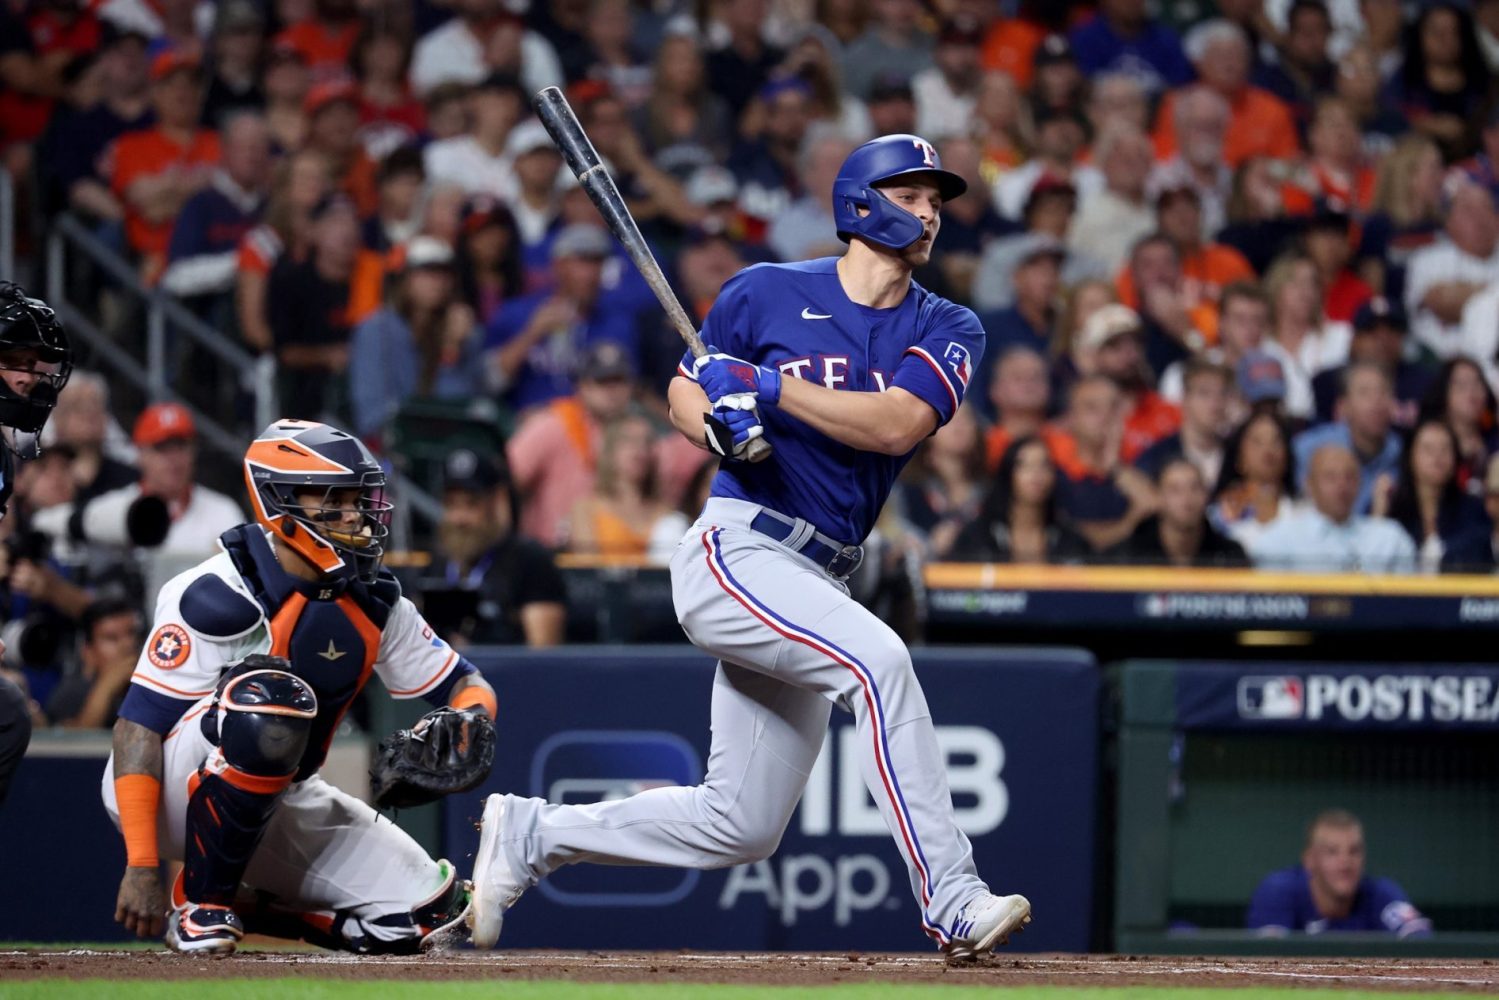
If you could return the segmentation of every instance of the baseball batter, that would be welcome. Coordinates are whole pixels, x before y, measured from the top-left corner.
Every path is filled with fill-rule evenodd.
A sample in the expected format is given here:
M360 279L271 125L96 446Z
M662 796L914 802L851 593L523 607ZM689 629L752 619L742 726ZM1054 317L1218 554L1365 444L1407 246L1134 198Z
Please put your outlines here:
M166 944L176 952L231 954L247 929L358 952L407 953L464 931L469 889L448 862L433 860L412 838L361 801L327 784L318 774L341 719L365 683L377 673L395 698L419 698L457 711L438 711L423 720L464 744L495 715L495 694L470 663L436 636L381 563L391 504L384 499L384 473L362 442L326 424L282 419L268 427L246 452L245 473L256 520L224 533L219 554L167 583L159 596L153 626L120 711L102 790L105 806L124 836L128 856L115 917L140 937L161 933L166 905L157 864L162 856L183 861L165 921Z
M504 911L530 886L560 866L582 862L715 868L764 859L776 849L819 753L834 703L856 715L862 774L906 863L924 931L953 958L967 958L994 948L1030 919L1030 904L1022 895L994 896L975 870L970 844L955 822L943 759L909 653L887 625L850 598L843 581L859 564L865 539L912 450L953 415L983 354L984 332L972 312L925 291L910 275L930 257L943 203L967 189L961 177L943 170L933 146L917 136L892 134L859 146L843 164L832 194L839 235L850 245L843 257L747 268L725 284L703 327L710 355L684 359L668 391L673 423L686 437L731 459L762 433L775 447L764 463L725 461L701 517L680 544L671 565L676 615L692 642L719 659L712 696L712 742L706 778L697 788L656 788L623 800L581 806L553 805L537 798L491 795L484 812L471 918L475 945L490 946L500 933Z

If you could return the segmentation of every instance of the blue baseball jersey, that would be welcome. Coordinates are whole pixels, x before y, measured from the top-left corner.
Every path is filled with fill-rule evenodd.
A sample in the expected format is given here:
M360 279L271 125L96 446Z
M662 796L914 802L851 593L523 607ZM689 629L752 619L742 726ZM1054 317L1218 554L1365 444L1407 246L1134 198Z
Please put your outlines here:
M947 422L958 408L984 352L985 333L973 311L930 293L914 281L904 300L894 308L874 309L850 301L836 273L836 257L794 263L753 265L726 282L703 324L703 341L726 354L837 390L870 392L898 387L921 398L937 413L939 425ZM762 463L726 462L712 484L712 496L745 500L811 522L818 530L844 543L859 543L867 536L910 454L891 456L849 448L774 407L763 407L760 412L775 453ZM692 378L690 353L679 366L679 374Z
M1274 928L1311 933L1330 931L1387 931L1402 937L1431 932L1431 923L1409 901L1403 889L1393 880L1379 877L1364 877L1358 885L1352 909L1348 916L1336 919L1325 918L1318 910L1312 898L1308 873L1301 864L1269 874L1257 887L1248 910L1247 922L1249 929L1267 929Z

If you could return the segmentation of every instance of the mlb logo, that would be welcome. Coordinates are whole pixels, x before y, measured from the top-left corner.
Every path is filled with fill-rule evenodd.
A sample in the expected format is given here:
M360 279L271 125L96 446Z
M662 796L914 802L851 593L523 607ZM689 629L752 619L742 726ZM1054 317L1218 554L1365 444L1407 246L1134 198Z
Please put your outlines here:
M958 343L950 342L944 354L944 358L966 390L972 374L972 367L971 358L968 350Z
M1240 679L1238 687L1238 708L1240 717L1245 719L1284 720L1301 718L1304 713L1304 684L1301 678L1293 676L1249 676Z

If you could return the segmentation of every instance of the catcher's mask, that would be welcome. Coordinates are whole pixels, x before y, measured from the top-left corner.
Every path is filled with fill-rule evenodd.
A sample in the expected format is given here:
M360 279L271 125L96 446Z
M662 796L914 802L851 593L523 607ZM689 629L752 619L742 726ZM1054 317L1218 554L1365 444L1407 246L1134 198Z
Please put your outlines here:
M72 353L67 335L55 312L43 301L28 296L19 285L0 281L0 369L13 373L24 373L33 379L26 391L16 391L6 379L0 378L0 425L11 428L19 436L7 439L6 444L22 458L34 458L38 452L37 437L45 425L72 370Z
M274 532L282 541L326 576L354 575L364 582L373 582L383 559L393 504L385 498L386 476L364 443L346 432L318 422L284 419L269 425L248 448L244 462L247 487L257 522Z

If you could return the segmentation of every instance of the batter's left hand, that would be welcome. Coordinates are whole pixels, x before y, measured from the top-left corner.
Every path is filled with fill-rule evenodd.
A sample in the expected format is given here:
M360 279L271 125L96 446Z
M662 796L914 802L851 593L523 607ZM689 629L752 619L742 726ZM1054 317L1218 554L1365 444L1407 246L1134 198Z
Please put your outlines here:
M755 365L731 355L714 352L710 347L710 353L695 360L693 368L694 376L715 407L722 405L737 408L743 408L736 400L747 396L763 405L772 406L779 401L781 390L781 375L779 371Z

